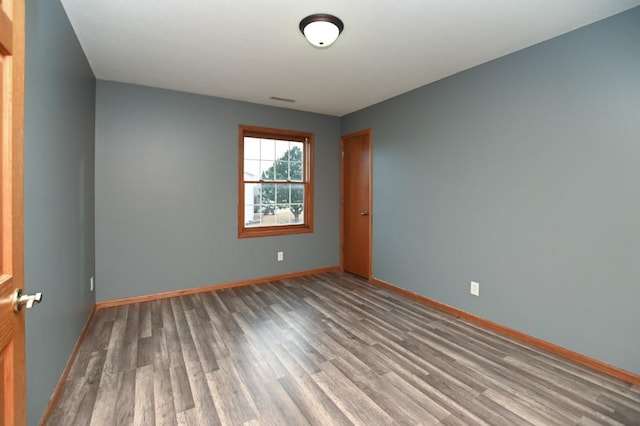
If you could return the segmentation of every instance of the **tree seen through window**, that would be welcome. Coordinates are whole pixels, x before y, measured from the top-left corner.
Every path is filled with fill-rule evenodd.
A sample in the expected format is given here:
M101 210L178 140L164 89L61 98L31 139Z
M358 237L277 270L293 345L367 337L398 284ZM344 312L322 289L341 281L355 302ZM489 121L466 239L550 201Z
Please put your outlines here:
M309 133L274 129L240 126L240 173L241 179L239 187L239 237L265 236L309 232L313 232L312 221L312 171L313 163L312 158L313 134Z
M263 183L261 186L261 198L263 204L270 205L278 209L289 209L294 217L294 222L299 222L301 213L304 209L304 185L298 184L283 184ZM264 181L273 180L277 181L298 182L302 182L302 151L299 146L295 146L286 151L282 157L278 158L270 168L263 172L261 179Z

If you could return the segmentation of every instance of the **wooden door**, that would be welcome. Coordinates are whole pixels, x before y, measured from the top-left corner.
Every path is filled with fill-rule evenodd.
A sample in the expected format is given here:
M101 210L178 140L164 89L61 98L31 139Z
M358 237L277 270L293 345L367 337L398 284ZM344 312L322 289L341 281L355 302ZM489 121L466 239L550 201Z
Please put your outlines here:
M2 117L0 131L1 140L0 161L1 194L0 200L0 376L3 380L0 384L0 425L25 425L26 419L24 317L24 311L18 313L14 312L12 300L16 290L22 288L24 283L23 248L23 200L22 196L23 174L22 152L24 81L24 0L0 0L0 93Z
M371 223L372 215L371 192L372 175L371 158L371 133L369 129L342 137L341 143L342 153L342 188L341 192L342 200L342 269L368 279L371 278L371 234Z

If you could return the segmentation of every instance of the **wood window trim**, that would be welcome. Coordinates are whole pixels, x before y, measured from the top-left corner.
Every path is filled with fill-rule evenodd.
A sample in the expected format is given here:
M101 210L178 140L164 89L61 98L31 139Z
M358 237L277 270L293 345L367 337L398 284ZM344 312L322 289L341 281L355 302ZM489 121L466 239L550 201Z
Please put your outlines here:
M239 125L238 140L239 157L238 174L238 204L237 208L238 238L248 238L313 233L314 189L314 171L313 167L314 137L313 133L308 132L243 125ZM245 226L244 215L245 199L244 160L244 137L253 137L269 139L299 141L305 143L304 156L304 173L303 182L305 186L304 205L304 223L272 226L249 227Z

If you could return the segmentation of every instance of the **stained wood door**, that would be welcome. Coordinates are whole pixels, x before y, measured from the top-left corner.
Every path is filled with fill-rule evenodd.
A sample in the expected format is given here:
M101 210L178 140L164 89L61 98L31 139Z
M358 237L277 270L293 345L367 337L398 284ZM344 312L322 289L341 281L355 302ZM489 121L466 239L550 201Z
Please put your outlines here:
M346 271L356 274L368 279L371 277L371 257L372 237L371 226L372 214L371 191L372 176L371 159L371 133L369 129L342 137L341 143L342 153L342 188L341 192L342 204L342 268Z
M24 283L23 250L23 199L22 195L23 175L22 153L24 78L24 0L0 0L0 93L2 118L0 126L1 147L0 154L0 176L1 180L0 211L0 365L0 405L0 425L24 425L26 421L24 318L24 311L18 313L14 312L12 298L16 290L22 288Z

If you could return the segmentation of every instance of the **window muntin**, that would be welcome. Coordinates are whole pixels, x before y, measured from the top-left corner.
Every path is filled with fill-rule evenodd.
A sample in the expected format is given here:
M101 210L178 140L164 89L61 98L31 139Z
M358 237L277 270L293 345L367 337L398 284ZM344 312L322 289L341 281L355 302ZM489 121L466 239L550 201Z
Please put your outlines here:
M239 238L313 232L312 218L313 208L312 163L313 134L304 132L246 126L241 125L239 133L240 171L238 224Z

